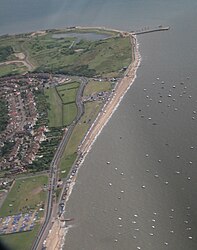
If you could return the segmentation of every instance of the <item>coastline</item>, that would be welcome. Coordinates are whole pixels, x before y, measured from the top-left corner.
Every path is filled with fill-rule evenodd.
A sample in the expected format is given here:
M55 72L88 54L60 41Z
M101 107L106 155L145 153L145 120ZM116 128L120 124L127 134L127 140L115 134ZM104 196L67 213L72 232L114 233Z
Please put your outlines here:
M137 42L136 35L129 33L130 38L132 45L132 57L133 55L132 61L125 73L125 76L117 84L114 90L108 100L99 114L91 126L83 140L79 146L79 152L81 152L80 157L80 162L79 167L76 173L76 177L78 172L78 171L92 147L97 138L102 131L102 130L108 122L113 114L119 106L121 101L134 82L137 76L137 70L141 62L141 57L139 51L139 45ZM66 235L71 225L65 227L65 222L61 222L60 219L55 219L54 223L50 232L46 240L46 249L52 250L55 249L61 250L64 246L65 240ZM65 208L68 201L73 189L76 179L75 177L70 186L68 195L65 202Z

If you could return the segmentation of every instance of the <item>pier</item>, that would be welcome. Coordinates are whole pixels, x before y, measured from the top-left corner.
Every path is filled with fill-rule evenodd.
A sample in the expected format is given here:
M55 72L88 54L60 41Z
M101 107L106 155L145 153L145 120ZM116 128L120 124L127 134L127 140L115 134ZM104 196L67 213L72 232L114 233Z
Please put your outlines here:
M170 29L170 26L162 27L164 26L158 26L158 27L150 29L149 28L145 29L144 29L137 31L131 32L136 35L137 35L149 33L161 31L166 31Z

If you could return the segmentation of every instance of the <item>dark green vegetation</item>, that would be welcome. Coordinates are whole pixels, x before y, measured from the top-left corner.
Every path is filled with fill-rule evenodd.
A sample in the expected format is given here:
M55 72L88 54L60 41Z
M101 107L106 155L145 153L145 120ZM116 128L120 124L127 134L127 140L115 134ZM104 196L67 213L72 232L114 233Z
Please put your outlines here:
M0 240L5 244L5 246L9 247L9 249L18 250L30 250L34 240L39 230L39 225L37 224L32 231L27 232L23 232L19 233L6 235L0 236Z
M43 125L48 125L48 115L47 110L49 107L49 103L48 105L47 99L44 93L44 89L39 89L35 91L34 90L34 94L36 103L37 110L39 114L39 115L38 119L36 123L36 127L39 127Z
M45 89L45 94L48 98L48 105L49 103L48 110L49 126L52 127L60 127L70 125L76 116L77 114L77 108L75 103L77 92L79 86L79 82L70 82L56 87Z
M49 169L50 163L54 155L54 153L62 137L63 132L64 131L60 129L53 126L46 132L45 131L46 140L41 143L38 153L37 152L38 157L34 160L32 164L28 165L29 169L33 172L37 172ZM48 111L50 115L50 112L55 107L51 107L47 97L44 93L44 89L39 89L35 91L34 90L34 94L38 112L39 113L39 117L36 124L37 127L50 125L50 116L48 117Z
M43 175L44 176L40 176L34 177L21 179L17 180L9 193L1 208L0 209L0 215L1 217L15 214L19 213L23 213L27 212L31 210L37 210L45 202L47 194L46 191L43 190L44 186L48 184L48 177ZM9 205L12 204L11 206Z
M12 46L0 46L0 62L6 61L10 55L14 52Z
M0 133L5 130L6 127L8 122L8 110L7 103L4 99L0 99Z
M34 160L32 164L28 165L28 166L32 173L33 172L39 172L44 170L48 170L50 166L50 164L53 158L55 150L56 150L59 143L62 137L63 131L58 128L50 128L50 129L46 134L47 139L41 143L41 147L39 149L38 154L37 152L38 157Z
M6 141L5 143L4 141L4 146L0 148L0 157L4 157L5 155L9 154L13 147L14 147L15 143L16 142L10 141Z

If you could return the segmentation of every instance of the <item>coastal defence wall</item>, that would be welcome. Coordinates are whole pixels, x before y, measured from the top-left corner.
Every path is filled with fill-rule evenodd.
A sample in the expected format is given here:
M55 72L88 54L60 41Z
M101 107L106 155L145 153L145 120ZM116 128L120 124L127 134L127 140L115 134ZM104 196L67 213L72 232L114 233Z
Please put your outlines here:
M166 31L170 29L170 27L168 26L166 27L162 27L151 29L139 31L133 32L136 36L137 35L143 34L156 32L161 31Z

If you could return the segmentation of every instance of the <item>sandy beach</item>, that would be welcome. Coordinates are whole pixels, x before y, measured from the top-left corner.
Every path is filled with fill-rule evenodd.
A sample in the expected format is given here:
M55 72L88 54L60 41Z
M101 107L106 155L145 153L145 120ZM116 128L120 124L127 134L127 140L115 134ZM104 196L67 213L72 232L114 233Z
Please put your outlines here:
M114 112L120 103L123 97L133 83L136 77L136 73L140 63L140 56L137 42L136 38L133 34L129 33L130 38L132 46L133 54L132 62L127 69L123 78L117 84L109 99L99 114L87 133L79 148L82 158L81 165L87 155L96 139L101 132L103 128L107 123ZM63 247L66 235L69 228L64 226L64 222L59 219L55 219L53 225L47 238L45 244L46 249L52 250L56 249L60 250ZM67 202L72 191L74 184L73 183L67 199L65 203Z
M133 83L136 77L136 72L140 62L140 57L137 45L136 38L131 34L130 33L130 37L132 45L133 53L132 52L133 57L133 61L132 62L129 66L126 72L124 77L117 85L108 101L105 105L103 109L99 114L97 118L89 130L87 134L82 142L80 146L80 151L84 157L87 153L88 153L91 147L95 140L102 130L102 129L106 124L118 106L120 102L124 95Z

